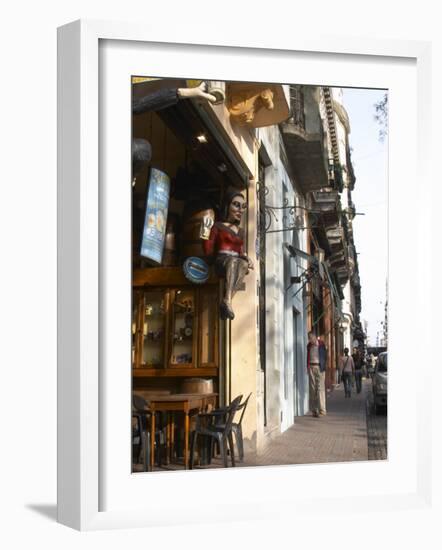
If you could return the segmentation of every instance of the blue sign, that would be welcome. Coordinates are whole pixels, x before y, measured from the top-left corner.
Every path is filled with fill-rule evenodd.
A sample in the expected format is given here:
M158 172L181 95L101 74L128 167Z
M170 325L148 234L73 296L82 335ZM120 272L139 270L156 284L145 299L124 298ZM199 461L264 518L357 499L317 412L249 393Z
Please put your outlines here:
M149 175L148 195L146 205L146 209L140 255L161 265L163 252L168 211L170 187L170 179L166 173L151 167Z
M200 284L204 283L208 280L209 276L209 268L206 262L202 258L192 256L187 258L183 265L184 276L185 275L187 279L196 284Z

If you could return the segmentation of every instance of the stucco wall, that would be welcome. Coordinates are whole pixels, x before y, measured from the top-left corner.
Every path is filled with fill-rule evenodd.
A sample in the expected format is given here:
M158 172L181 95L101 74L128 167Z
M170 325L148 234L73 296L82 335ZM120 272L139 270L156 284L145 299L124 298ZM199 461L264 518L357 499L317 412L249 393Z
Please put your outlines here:
M256 188L255 181L251 180L247 191L248 197L247 233L248 243L248 254L255 265L255 269L249 272L246 278L245 290L238 292L234 298L233 305L235 313L235 319L227 324L227 337L226 376L231 378L227 383L231 389L231 400L241 393L245 398L251 391L252 393L242 424L245 451L256 449L257 441L257 432L262 414L262 386L259 374L258 357L257 306L257 278L259 274L256 269L257 262L255 246L256 236ZM232 145L238 152L256 180L258 152L254 129L231 124L229 114L224 104L212 107L213 111L221 122Z
M305 365L306 314L302 291L292 298L299 286L294 284L287 293L290 276L295 274L297 268L284 247L284 241L294 245L293 232L267 233L266 240L266 350L267 424L264 428L264 375L259 361L258 300L259 268L255 245L257 234L257 207L256 182L258 178L258 149L262 141L272 164L266 169L265 180L268 191L266 203L272 205L281 205L285 197L291 205L303 199L294 192L294 185L280 158L279 127L272 126L255 130L231 124L228 112L224 105L212 107L231 141L256 179L249 184L248 195L248 252L256 268L246 277L246 290L238 292L234 299L235 318L231 325L230 357L231 371L231 399L240 394L247 395L254 392L242 424L246 448L251 449L261 448L273 434L278 434L293 424L295 413L304 414L308 407L307 383ZM296 238L296 246L306 250L306 236L302 230ZM296 333L293 324L294 306L298 312ZM295 365L296 356L300 366L296 378ZM298 391L297 405L295 410L295 391ZM298 390L294 387L297 378L299 385Z

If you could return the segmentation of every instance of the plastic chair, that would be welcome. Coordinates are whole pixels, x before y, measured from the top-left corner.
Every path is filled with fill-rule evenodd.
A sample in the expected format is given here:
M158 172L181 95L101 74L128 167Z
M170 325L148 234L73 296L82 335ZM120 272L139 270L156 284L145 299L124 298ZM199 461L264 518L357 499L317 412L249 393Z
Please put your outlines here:
M241 414L238 423L232 422L232 430L235 435L235 438L238 449L239 461L242 462L244 461L244 449L242 429L242 422L247 406L249 400L252 394L251 392L244 402L240 404L237 412L241 411Z
M134 411L132 413L132 419L135 420L135 425L132 426L132 435L133 455L134 457L134 446L139 448L137 460L138 463L142 462L144 471L148 471L149 469L150 443L150 432L146 430L144 421L143 420L143 415Z
M216 409L208 413L198 413L196 420L196 425L195 429L192 433L190 451L190 461L189 468L193 469L195 447L199 436L209 438L211 444L218 443L224 468L228 467L227 452L229 446L230 450L232 466L235 467L235 462L233 448L233 440L232 423L241 401L242 394L232 401L230 405L221 409ZM220 417L224 419L222 429L216 423L216 419Z
M144 397L134 392L132 394L132 417L137 419L137 429L133 431L133 440L139 438L140 440L140 448L138 456L138 462L141 458L144 467L144 471L148 471L150 468L150 455L151 445L154 444L156 451L156 461L159 467L161 464L161 446L164 440L164 436L162 428L157 428L155 431L155 438L154 442L151 441L150 422L152 413L149 409L148 403ZM159 422L155 424L159 427Z
M243 463L244 457L244 450L242 428L242 422L247 406L249 400L252 394L252 391L248 396L245 401L241 403L237 409L237 413L241 411L241 414L238 422L232 422L232 432L234 433L238 452L239 461ZM217 429L223 429L224 425L222 417L220 417L216 424ZM226 408L223 409L226 410Z

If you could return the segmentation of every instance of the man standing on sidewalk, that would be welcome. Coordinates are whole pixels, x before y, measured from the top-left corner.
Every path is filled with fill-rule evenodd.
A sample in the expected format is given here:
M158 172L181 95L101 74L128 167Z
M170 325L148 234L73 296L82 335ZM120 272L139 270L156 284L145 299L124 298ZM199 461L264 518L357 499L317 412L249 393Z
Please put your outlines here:
M323 416L326 414L325 381L325 375L327 355L327 351L324 342L319 338L317 338L314 332L310 331L308 334L307 357L307 366L309 377L309 386L310 408L314 417Z

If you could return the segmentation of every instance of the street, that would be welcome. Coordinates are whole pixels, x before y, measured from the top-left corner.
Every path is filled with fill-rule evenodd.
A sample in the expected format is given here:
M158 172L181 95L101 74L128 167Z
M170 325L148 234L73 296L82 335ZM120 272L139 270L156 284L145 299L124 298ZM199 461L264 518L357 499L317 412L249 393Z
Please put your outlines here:
M366 394L367 396L366 402L367 422L368 452L368 456L369 460L374 460L387 459L387 416L386 411L376 415L374 412L373 403L373 395L371 389L371 385L368 385Z

